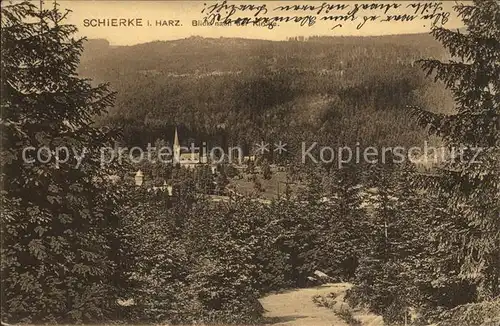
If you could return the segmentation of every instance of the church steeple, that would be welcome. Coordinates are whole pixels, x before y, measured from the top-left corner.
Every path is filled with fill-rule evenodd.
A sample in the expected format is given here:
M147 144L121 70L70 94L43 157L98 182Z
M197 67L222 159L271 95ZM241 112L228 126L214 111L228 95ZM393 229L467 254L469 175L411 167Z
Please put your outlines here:
M180 161L180 150L181 150L179 142L178 135L177 126L175 129L174 139L173 150L173 162L175 163L179 163Z
M178 138L178 134L177 127L175 128L174 141L174 147L180 147Z

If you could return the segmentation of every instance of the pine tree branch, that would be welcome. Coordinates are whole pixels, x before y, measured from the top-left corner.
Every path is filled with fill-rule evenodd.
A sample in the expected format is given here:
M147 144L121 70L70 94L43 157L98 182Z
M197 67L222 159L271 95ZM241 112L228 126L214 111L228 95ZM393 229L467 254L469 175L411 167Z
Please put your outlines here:
M494 54L494 50L499 48L500 46L499 40L494 38L476 37L470 34L464 34L459 31L452 31L445 28L439 27L432 30L431 34L447 48L453 57L457 57L464 61L488 60Z

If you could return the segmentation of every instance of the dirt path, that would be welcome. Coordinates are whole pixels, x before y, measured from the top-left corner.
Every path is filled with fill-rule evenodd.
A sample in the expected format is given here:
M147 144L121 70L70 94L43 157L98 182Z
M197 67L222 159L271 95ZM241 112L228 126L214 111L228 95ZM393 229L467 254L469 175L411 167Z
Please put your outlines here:
M349 326L348 324L335 315L332 309L317 306L311 299L316 295L320 295L325 296L331 293L336 293L337 300L336 309L346 304L341 301L346 291L351 286L347 283L337 283L335 284L326 284L318 287L286 291L282 293L274 294L265 297L260 300L263 306L266 311L265 316L268 320L268 324L272 325L317 326ZM382 325L380 317L368 314L355 315L358 319L363 322L362 325L378 326Z
M345 291L346 286L342 284L327 284L319 287L287 291L282 293L269 295L260 300L266 312L265 317L269 318L270 324L277 325L332 326L349 326L336 316L331 309L319 307L313 303L312 298L316 295L327 295L332 292Z

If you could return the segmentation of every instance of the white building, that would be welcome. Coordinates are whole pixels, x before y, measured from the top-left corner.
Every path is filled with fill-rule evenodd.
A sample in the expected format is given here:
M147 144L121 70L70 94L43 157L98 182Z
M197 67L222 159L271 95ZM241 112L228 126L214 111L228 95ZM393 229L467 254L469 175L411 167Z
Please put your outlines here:
M178 164L182 167L190 168L194 168L200 164L207 164L209 160L205 152L202 156L199 152L194 152L182 153L182 149L179 142L177 127L175 130L173 148L173 163Z

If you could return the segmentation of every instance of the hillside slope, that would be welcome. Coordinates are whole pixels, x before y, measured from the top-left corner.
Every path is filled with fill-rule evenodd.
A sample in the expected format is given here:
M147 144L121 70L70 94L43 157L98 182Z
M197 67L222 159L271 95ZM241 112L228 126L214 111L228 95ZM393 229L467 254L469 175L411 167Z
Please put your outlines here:
M272 139L283 138L293 143L296 130L301 130L301 138L330 142L333 137L337 142L354 141L388 144L398 142L408 143L421 138L422 134L409 123L404 109L405 105L418 105L448 110L452 99L444 90L427 79L415 61L422 58L443 58L444 50L430 35L411 35L368 37L318 37L303 41L275 41L221 38L217 39L194 37L172 41L161 41L131 46L112 47L103 40L89 40L80 65L80 73L99 82L109 82L118 93L116 104L102 123L120 126L124 131L126 142L145 143L161 138L170 140L174 125L180 126L182 134L198 139L202 138L219 143L251 143L256 139Z

